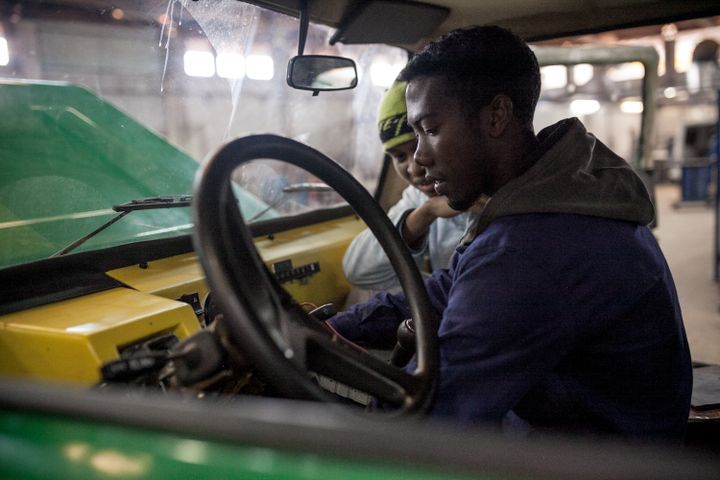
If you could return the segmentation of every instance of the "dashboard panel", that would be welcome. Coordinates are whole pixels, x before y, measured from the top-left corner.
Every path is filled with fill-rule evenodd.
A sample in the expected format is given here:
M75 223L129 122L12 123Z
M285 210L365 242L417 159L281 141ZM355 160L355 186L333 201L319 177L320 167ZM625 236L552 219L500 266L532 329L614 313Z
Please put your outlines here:
M191 307L184 303L140 292L127 288L115 288L3 316L0 334L0 372L2 376L51 380L66 383L93 384L100 380L99 369L102 364L118 357L121 349L138 341L162 334L173 334L179 338L184 338L199 329L200 325Z
M100 380L99 368L106 362L118 358L123 349L156 336L170 334L183 339L200 329L203 323L202 310L208 291L203 271L195 253L190 252L110 270L105 273L120 286L52 303L41 305L0 316L0 376L42 379L80 385L92 385ZM256 237L255 244L262 258L284 287L297 301L320 305L331 302L341 307L350 289L342 270L342 257L349 243L366 225L356 217L350 216L280 232Z

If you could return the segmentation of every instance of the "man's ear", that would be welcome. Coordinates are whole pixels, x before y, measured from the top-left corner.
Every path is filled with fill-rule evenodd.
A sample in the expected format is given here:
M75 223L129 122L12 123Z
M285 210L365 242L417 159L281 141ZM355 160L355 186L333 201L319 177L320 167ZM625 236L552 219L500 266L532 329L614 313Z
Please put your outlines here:
M497 138L501 136L510 122L513 116L513 107L512 100L507 95L501 94L497 94L490 103L490 122L489 135L493 138Z

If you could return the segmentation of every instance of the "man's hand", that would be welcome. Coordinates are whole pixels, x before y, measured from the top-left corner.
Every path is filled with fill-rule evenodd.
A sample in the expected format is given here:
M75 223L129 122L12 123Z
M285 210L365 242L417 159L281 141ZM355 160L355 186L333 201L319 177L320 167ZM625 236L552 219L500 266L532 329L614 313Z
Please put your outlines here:
M448 204L448 200L446 196L435 196L429 198L423 205L415 211L426 209L427 211L427 215L434 217L431 222L438 218L451 218L456 216L463 212L451 208Z
M489 201L491 197L484 194L480 196L480 198L467 210L475 214L480 214L483 210Z
M402 233L407 245L412 249L416 248L420 243L427 233L430 226L437 218L451 218L456 216L463 212L452 209L448 204L447 196L435 196L430 198L422 205L410 213L405 220Z

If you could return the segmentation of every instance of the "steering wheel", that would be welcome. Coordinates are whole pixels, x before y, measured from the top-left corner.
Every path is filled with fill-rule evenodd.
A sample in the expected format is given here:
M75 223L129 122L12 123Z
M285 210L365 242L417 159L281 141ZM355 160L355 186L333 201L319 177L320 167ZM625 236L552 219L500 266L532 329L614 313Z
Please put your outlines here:
M224 145L205 162L196 175L192 207L195 230L193 241L215 300L223 314L230 346L251 363L259 375L282 394L291 398L333 400L332 396L316 384L309 372L325 376L397 406L394 415L425 411L430 407L437 381L439 360L437 333L438 324L417 268L394 226L369 193L341 166L316 150L293 140L275 135L255 135L234 140ZM260 258L231 189L231 174L236 167L256 159L275 159L300 167L319 178L341 195L374 233L390 260L404 289L416 332L417 367L410 373L359 350L326 330L307 314L279 284Z

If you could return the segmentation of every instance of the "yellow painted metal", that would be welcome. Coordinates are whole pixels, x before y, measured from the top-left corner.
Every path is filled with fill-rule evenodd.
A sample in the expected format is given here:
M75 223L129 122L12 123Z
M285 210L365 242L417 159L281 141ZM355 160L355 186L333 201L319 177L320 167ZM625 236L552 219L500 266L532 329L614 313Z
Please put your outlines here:
M333 303L338 306L342 306L351 288L345 277L342 268L342 258L347 247L352 240L366 225L354 216L338 220L327 222L293 230L264 239L256 239L256 245L268 267L277 262L290 259L294 268L315 262L320 263L320 271L306 281L296 280L282 285L298 302L309 302L319 305L327 303Z
M146 263L142 268L137 265L113 270L107 274L129 287L115 289L38 307L0 317L0 376L42 379L86 385L99 381L99 368L103 363L117 358L122 347L161 333L174 333L181 339L201 328L191 306L175 300L186 294L197 293L202 302L208 292L205 277L195 253L189 253ZM331 302L341 307L350 288L342 270L342 257L349 243L366 225L354 216L321 223L255 239L256 246L269 268L276 262L291 260L293 267L319 262L320 271L305 281L296 280L283 285L297 301L319 305Z
M263 259L270 269L273 263L290 259L294 267L316 262L320 263L320 272L309 278L307 282L293 281L283 285L298 302L310 302L318 305L331 302L341 306L350 288L342 270L342 257L347 247L352 240L366 225L356 217L352 216L299 228L265 237L256 237L255 243ZM150 262L142 268L137 265L110 271L108 275L136 290L176 300L185 294L197 293L202 301L208 292L205 278L196 255L191 253Z
M100 380L99 369L102 364L118 357L118 350L122 347L161 333L172 333L182 339L199 329L200 325L190 305L124 288L118 288L6 315L0 318L0 376L43 379L67 383L90 385Z
M189 253L149 262L141 266L135 265L114 270L107 272L107 275L136 290L170 299L178 299L183 295L197 293L202 302L206 296L208 289L205 281L205 277L197 257L194 253Z

